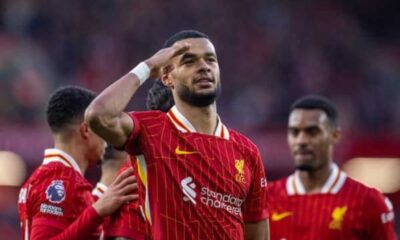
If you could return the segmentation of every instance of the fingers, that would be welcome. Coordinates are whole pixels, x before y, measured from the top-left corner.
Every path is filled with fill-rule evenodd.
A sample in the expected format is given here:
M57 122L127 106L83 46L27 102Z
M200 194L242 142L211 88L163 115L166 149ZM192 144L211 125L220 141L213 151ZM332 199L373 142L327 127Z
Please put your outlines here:
M112 184L113 185L117 185L122 181L128 177L128 176L133 175L133 169L131 168L129 168L125 170L118 176L117 177Z
M171 47L174 51L171 57L172 58L173 58L184 53L190 49L190 44L188 43L179 43Z
M123 203L130 202L138 199L139 195L138 197L138 194L129 194L131 195L127 195L121 198Z
M134 192L138 188L136 183L132 184L130 184L126 186L119 191L119 194L123 195L127 195L126 194Z

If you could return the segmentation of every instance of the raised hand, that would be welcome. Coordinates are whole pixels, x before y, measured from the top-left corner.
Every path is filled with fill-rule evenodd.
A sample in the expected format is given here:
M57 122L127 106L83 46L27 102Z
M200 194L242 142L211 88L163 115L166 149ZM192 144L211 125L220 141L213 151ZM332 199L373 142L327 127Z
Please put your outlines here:
M159 50L158 52L144 62L150 67L151 71L150 78L155 79L159 78L161 75L161 69L166 66L170 64L170 60L175 57L184 53L189 50L190 46L188 43L177 43L173 45L173 46Z
M137 189L137 183L136 178L133 174L133 169L129 168L122 172L114 181L108 188L106 192L92 205L100 216L106 216L110 215L116 211L123 204L127 202L132 201L138 198L138 194L133 194L133 191Z

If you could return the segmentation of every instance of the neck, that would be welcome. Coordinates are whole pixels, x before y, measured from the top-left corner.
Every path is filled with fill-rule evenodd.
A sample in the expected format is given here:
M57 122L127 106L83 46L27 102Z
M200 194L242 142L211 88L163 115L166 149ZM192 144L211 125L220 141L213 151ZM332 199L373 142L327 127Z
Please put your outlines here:
M74 142L70 140L69 142L64 141L59 137L55 136L54 138L55 142L54 147L63 151L68 154L75 160L79 167L82 174L83 175L84 175L86 170L87 170L89 164L88 163L84 156L84 152L81 149L81 144L77 144Z
M198 107L190 105L187 103L177 99L175 103L178 109L182 114L193 126L197 132L210 135L213 135L217 125L217 119L216 104L214 103L208 106L204 107Z
M329 163L315 170L309 171L298 171L299 173L299 177L305 189L306 193L312 194L315 193L320 193L323 187L330 175L332 171L332 165L330 161L329 162Z

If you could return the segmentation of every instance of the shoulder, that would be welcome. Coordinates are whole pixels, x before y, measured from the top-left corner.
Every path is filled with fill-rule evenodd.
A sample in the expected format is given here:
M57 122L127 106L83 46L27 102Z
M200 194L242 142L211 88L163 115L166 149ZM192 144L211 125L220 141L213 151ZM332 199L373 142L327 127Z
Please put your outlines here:
M128 114L129 116L137 118L141 120L142 119L157 118L161 118L166 116L166 113L163 112L158 110L154 110L150 111L134 111L128 112Z
M267 187L268 191L272 193L277 193L282 191L286 191L286 185L287 179L286 177L277 180L268 182Z
M57 178L64 178L68 180L73 179L75 174L74 175L75 170L69 167L64 166L62 163L58 163L54 162L56 163L51 163L44 165L39 166L30 177L28 181L32 184L38 184L46 182L48 182Z
M244 135L234 130L230 129L228 129L229 131L230 141L231 141L241 146L252 153L257 153L259 152L258 147L253 143L254 142Z
M381 205L381 206L386 205L385 201L386 197L378 190L376 188L370 187L362 183L347 176L346 182L347 188L347 190L354 194L358 196L362 196L361 200L362 199L366 205L372 206Z

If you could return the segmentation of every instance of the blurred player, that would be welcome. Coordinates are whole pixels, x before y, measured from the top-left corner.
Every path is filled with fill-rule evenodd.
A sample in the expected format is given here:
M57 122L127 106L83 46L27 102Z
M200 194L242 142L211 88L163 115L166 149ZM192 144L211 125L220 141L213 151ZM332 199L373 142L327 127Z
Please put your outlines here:
M86 112L86 119L93 130L109 142L118 147L124 146L127 151L138 158L138 172L145 187L144 215L151 228L150 236L154 239L244 239L265 239L268 231L266 201L266 182L263 165L258 149L250 140L234 131L226 128L222 123L217 114L215 101L220 92L219 68L215 48L207 36L197 31L182 31L171 37L166 43L164 48L107 88L95 99ZM171 90L175 104L166 114L160 111L135 112L127 113L122 112L140 85L149 77L154 78L161 77L162 82Z
M269 183L268 187L270 214L270 231L272 240L313 239L335 240L342 239L378 240L396 239L393 222L394 215L391 202L376 190L368 187L350 178L333 163L333 149L340 137L340 130L338 124L338 114L336 109L330 101L320 96L305 96L294 103L291 108L288 126L288 143L297 170L291 176L275 182Z
M118 150L113 147L109 145L106 148L104 155L101 161L101 178L94 188L92 192L96 199L102 196L102 195L107 189L110 184L114 181L116 177L118 172L121 168L128 160L128 156L126 152Z
M138 197L129 193L135 189L134 178L132 174L132 170L128 170L119 176L110 186L100 199L95 204L91 192L92 186L83 176L88 167L95 164L104 153L105 141L92 132L83 120L85 109L95 97L95 93L82 88L74 87L66 87L58 90L51 96L46 110L48 123L51 129L54 141L54 148L45 150L43 163L34 172L21 189L19 199L19 210L23 239L98 239L101 228L103 217L109 215L119 208L125 202L133 200Z

